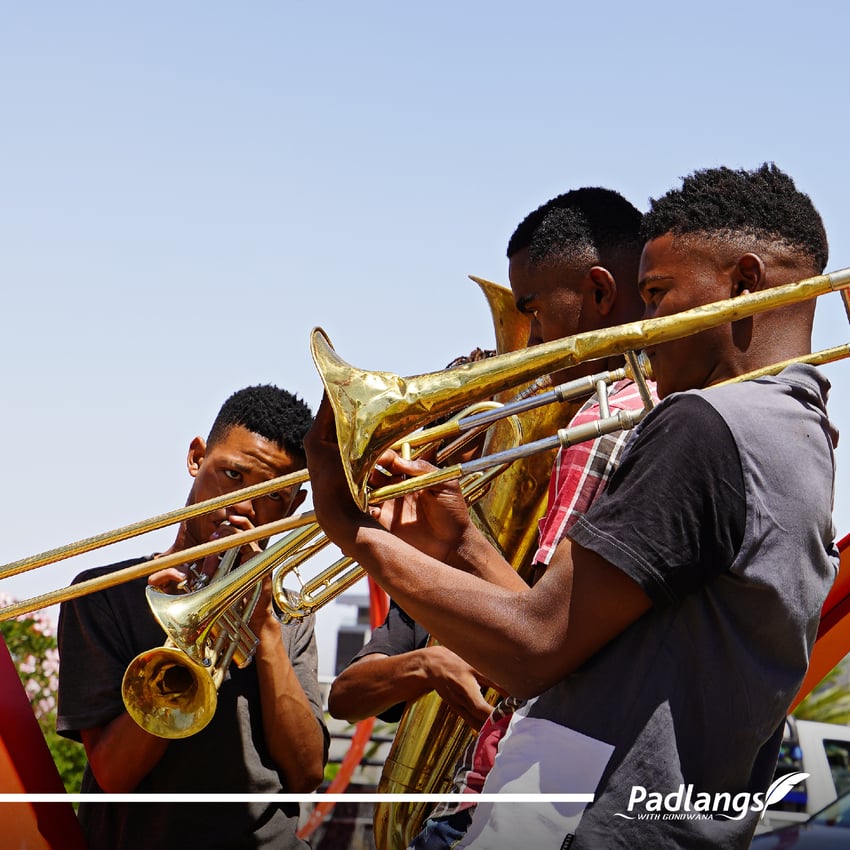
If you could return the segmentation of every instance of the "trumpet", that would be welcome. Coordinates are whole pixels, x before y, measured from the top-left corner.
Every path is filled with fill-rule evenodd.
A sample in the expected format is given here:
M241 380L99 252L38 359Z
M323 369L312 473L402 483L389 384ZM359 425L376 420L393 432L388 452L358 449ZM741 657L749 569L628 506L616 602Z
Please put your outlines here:
M138 725L150 733L168 739L184 738L201 731L210 721L215 713L218 690L231 663L243 668L250 664L259 641L250 628L249 622L261 595L261 584L259 580L248 595L225 611L212 626L207 640L181 650L169 637L164 646L142 652L127 666L122 683L122 698L128 712ZM185 589L190 593L222 579L232 570L239 552L238 546L220 556L219 564L211 580L202 572L191 571Z

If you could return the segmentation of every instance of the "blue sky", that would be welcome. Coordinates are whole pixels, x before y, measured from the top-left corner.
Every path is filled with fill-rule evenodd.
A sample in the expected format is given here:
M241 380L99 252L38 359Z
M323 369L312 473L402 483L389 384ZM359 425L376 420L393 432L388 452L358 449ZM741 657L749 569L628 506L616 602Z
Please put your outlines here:
M697 167L751 167L774 160L820 208L831 239L831 270L850 265L850 204L847 197L848 55L841 45L850 13L836 3L745 2L616 4L437 2L426 4L271 3L7 4L0 13L0 268L4 297L0 338L6 412L0 424L7 474L0 559L4 562L178 506L186 494L185 449L231 391L250 383L275 382L318 404L321 386L308 354L309 329L324 326L341 355L358 366L409 374L440 368L455 356L492 341L491 319L469 273L506 283L505 245L516 223L555 194L586 184L615 187L641 208ZM64 584L83 566L161 548L169 534L21 578L3 588L20 596ZM846 321L837 295L828 297L818 309L817 348L847 340ZM839 425L850 430L847 366L827 370L834 384L832 412ZM836 523L840 536L850 531L850 497L840 449Z

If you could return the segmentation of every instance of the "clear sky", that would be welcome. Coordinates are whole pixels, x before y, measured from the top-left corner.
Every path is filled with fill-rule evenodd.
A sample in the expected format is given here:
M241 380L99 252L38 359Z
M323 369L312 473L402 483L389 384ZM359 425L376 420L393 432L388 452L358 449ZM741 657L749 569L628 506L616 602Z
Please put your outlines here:
M321 385L308 353L309 330L323 325L342 356L357 366L408 374L439 369L455 356L493 343L492 323L470 273L506 283L505 242L524 215L558 193L587 184L617 188L641 209L694 169L718 165L749 168L771 160L792 175L822 213L831 242L830 270L850 265L848 166L850 58L842 40L850 22L846 4L773 2L566 2L296 3L151 2L130 4L75 3L4 4L0 17L0 261L4 414L0 426L6 476L0 561L4 562L179 506L189 487L184 454L193 435L204 434L224 397L247 383L274 382L318 405ZM170 532L11 581L1 589L20 597L65 584L82 567L150 551L170 543ZM848 339L839 296L821 299L815 343L819 349ZM831 409L838 425L850 432L848 366L828 367L834 388ZM850 480L840 447L836 530L850 533ZM319 633L331 632L334 613L320 614Z

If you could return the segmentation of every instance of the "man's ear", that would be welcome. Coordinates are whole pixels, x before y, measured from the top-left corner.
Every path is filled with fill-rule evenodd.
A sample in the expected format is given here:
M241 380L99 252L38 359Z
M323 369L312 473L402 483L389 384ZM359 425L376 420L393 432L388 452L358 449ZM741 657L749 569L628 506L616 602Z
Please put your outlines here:
M601 266L593 266L588 273L588 277L593 288L593 297L596 308L600 315L607 316L613 309L616 301L617 291L616 281L611 273L605 268Z
M755 292L765 287L766 272L764 263L760 256L754 253L746 253L737 260L733 274L734 279L732 297L749 292Z
M187 468L191 477L195 478L205 457L206 451L206 442L200 436L196 436L191 442L189 448L187 456Z

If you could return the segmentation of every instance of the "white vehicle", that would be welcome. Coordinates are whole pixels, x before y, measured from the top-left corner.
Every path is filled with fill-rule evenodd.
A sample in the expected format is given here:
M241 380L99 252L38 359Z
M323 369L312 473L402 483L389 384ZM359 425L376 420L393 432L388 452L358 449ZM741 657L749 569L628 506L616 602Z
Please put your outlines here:
M794 772L805 772L810 775L781 801L769 807L757 831L774 830L792 823L803 821L836 799L838 795L850 789L850 726L802 720L788 717L775 775L776 779Z

